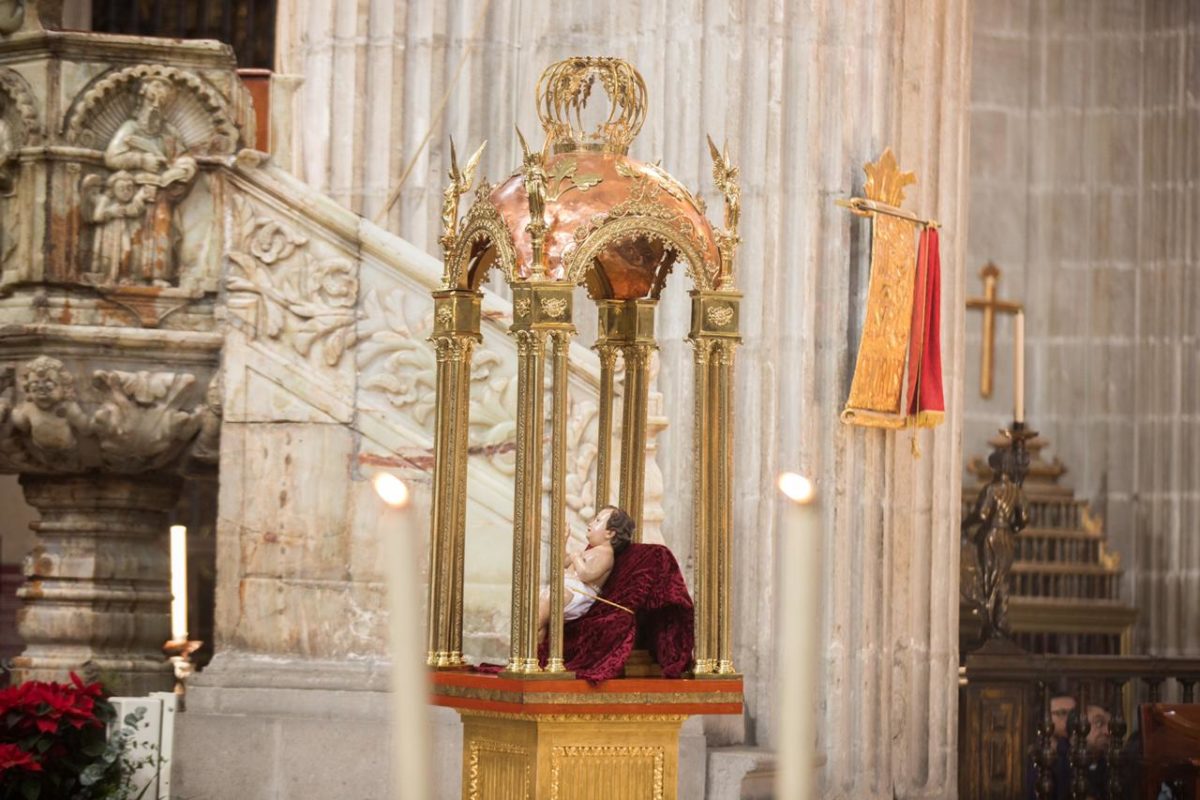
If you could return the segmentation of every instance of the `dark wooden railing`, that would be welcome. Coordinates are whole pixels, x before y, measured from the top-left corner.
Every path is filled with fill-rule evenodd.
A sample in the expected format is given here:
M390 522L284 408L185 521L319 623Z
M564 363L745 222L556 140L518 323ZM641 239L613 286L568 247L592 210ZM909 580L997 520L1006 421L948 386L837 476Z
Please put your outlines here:
M1087 705L1101 705L1111 714L1109 744L1104 757L1107 766L1104 799L1143 797L1137 775L1146 776L1138 749L1127 746L1131 737L1140 736L1137 711L1141 704L1196 703L1196 685L1200 680L1200 659L1161 658L1146 656L1047 656L1024 653L1011 646L985 648L966 657L960 694L959 797L963 800L1011 800L1028 797L1029 785L1035 786L1038 797L1055 798L1056 762L1060 757L1049 713L1049 695L1065 686L1076 697L1079 721L1071 734L1069 750L1071 797L1090 798L1086 775L1090 760L1086 741L1088 732Z

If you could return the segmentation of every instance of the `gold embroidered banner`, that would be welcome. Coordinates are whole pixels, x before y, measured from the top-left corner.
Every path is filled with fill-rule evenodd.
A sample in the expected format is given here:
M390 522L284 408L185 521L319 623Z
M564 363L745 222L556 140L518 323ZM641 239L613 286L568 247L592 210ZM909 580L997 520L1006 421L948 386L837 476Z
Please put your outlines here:
M842 421L874 427L900 428L906 424L902 395L912 322L915 273L914 269L916 222L904 218L872 213L871 269L864 326L849 398L842 414Z

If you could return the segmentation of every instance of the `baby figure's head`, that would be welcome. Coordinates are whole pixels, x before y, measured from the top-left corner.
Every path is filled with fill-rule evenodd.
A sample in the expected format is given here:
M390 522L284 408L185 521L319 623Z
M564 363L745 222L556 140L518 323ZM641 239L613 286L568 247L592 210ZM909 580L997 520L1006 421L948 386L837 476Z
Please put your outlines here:
M615 506L610 505L601 508L589 525L587 533L587 540L590 546L596 546L607 543L611 545L615 554L619 554L632 542L636 524L627 512Z
M107 180L107 185L115 199L121 202L129 202L133 199L136 192L136 187L132 176L128 171L121 170L111 174Z

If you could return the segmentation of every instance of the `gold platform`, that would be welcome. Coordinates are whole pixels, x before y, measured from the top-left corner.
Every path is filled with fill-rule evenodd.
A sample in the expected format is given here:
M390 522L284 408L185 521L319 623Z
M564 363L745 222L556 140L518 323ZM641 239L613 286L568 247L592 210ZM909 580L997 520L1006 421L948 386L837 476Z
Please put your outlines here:
M592 685L582 680L548 680L528 681L461 672L434 672L434 704L456 709L464 721L462 798L471 800L676 800L678 779L678 733L683 720L694 714L741 714L743 706L742 680L620 679Z

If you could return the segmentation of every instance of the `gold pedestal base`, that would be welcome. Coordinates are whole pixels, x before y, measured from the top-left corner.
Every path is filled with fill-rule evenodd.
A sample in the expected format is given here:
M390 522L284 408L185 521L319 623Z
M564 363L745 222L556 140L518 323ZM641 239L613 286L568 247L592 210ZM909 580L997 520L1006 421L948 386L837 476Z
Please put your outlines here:
M458 710L464 722L463 769L463 800L673 800L677 799L678 735L683 721L692 714L742 714L743 688L741 679L709 680L626 678L591 684L583 680L532 680L493 675L435 672L433 678L433 703Z
M460 710L464 725L463 800L677 800L679 728L687 715L606 715L591 718L577 715L530 716Z

